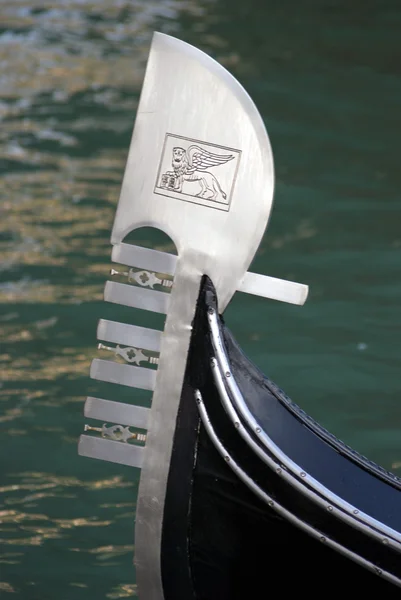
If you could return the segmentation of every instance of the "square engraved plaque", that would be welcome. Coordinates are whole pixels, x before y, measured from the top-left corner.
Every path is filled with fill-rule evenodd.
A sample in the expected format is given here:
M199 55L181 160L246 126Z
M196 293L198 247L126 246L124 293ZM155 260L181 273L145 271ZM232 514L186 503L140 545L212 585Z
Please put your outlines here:
M166 135L158 172L154 193L177 199L202 205L220 210L229 211L241 154L239 150L167 133Z

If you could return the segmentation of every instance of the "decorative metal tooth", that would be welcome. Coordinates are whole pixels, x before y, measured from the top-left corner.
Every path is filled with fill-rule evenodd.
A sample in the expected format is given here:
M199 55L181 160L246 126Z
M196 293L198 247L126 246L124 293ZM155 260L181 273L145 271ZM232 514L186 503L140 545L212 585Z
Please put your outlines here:
M132 267L137 267L150 270L159 273L174 275L177 261L177 256L164 252L133 245L122 243L113 247L112 254L112 261L118 263Z
M100 319L97 330L97 339L108 342L141 348L150 351L159 352L160 348L162 332L155 330L137 326Z
M107 346L101 343L98 344L98 349L106 350L111 352L117 356L121 356L126 362L130 364L134 364L139 366L141 362L148 362L151 364L158 364L159 360L158 357L151 357L144 354L142 350L137 348L131 347L125 347L123 348L118 345L114 347Z
M153 272L144 270L140 271L136 271L130 267L129 271L120 271L113 269L109 270L112 276L117 275L127 277L129 283L136 283L144 287L149 287L153 290L154 285L158 285L163 286L169 288L173 286L173 280L160 278Z
M109 302L141 309L167 314L170 301L170 294L163 292L135 287L125 284L115 282L107 281L105 286L104 299Z
M84 431L92 431L96 432L101 433L103 439L104 438L119 441L126 443L130 440L135 440L143 442L147 441L146 440L146 434L139 433L130 431L129 426L125 427L121 425L113 425L108 427L106 422L102 427L95 427L85 424Z
M118 384L141 389L154 390L157 371L152 369L117 363L116 362L99 359L94 359L91 364L90 373L91 378L101 381Z
M103 421L115 423L115 422L130 426L136 427L140 429L147 429L150 413L150 409L133 405L103 399L95 397L88 397L85 402L84 413L86 417Z
M247 272L244 276L238 287L238 291L288 303L299 305L303 305L307 299L308 293L308 286L294 282L254 273Z
M145 448L132 444L126 444L110 439L106 439L89 435L81 435L79 440L78 451L79 455L98 459L134 467L141 468L143 461L143 455Z

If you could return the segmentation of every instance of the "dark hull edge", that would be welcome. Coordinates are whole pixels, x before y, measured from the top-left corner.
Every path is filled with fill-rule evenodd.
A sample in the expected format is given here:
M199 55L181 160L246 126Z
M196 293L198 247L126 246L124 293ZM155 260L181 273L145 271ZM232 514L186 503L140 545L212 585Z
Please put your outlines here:
M232 423L221 401L221 391L216 384L211 361L217 352L210 327L210 317L217 308L212 283L205 278L201 291L194 324L192 340L178 418L166 497L161 558L165 600L187 600L194 598L205 600L257 597L261 586L266 584L266 568L279 577L281 591L306 591L311 598L321 594L321 589L312 586L311 573L316 571L320 578L330 582L331 591L345 593L349 579L361 590L385 593L387 598L399 597L399 550L356 525L339 518L338 510L321 510L317 503L310 501L310 487L300 479L296 488L283 481L278 470L287 470L271 453L270 458L275 464L276 473L249 448L238 433L239 427ZM255 385L255 376L245 356L243 365L238 358L240 352L222 320L218 319L219 334L223 341L222 348L229 360L230 375L240 386L243 379L254 385L254 394L261 396L260 386ZM384 496L390 491L400 501L398 482L381 475L381 469L353 459L346 452L337 454L357 468L358 474L368 475ZM281 401L288 419L301 420L292 407ZM332 448L331 440L315 434L308 423L306 429L322 443ZM268 379L263 379L263 393L277 389ZM254 443L259 443L258 436L248 431ZM241 428L248 424L241 421ZM256 410L253 416L260 416Z

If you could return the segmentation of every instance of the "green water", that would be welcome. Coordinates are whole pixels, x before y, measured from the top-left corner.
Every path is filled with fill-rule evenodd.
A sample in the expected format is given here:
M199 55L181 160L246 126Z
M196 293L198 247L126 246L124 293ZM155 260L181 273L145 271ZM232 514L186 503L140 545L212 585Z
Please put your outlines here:
M300 308L236 294L225 317L244 349L297 403L345 441L397 474L401 469L400 341L401 261L400 195L401 7L395 0L258 1L254 0L0 0L0 402L1 463L0 596L30 600L83 600L136 597L132 559L137 473L132 469L77 457L77 441L85 421L82 414L84 397L97 389L88 376L90 362L96 352L96 324L99 317L128 319L127 311L115 312L101 300L110 264L110 233L152 31L157 30L182 38L212 54L242 82L258 106L270 134L276 162L277 188L270 226L251 269L255 271L310 284L308 304Z

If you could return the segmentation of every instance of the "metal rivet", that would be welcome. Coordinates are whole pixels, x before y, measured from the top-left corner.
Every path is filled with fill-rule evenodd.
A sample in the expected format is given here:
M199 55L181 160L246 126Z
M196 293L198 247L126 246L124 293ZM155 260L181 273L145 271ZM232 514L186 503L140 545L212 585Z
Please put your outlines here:
M389 540L387 538L383 538L382 541L383 544L388 544L389 542Z
M277 468L276 470L277 474L281 474L282 470L281 468Z
M306 477L306 473L304 472L302 472L300 473L301 477Z
M225 459L228 463L230 461L230 457L227 455L226 457L225 455Z
M257 432L255 433L260 433L261 432L261 428L259 427L257 427L255 431Z
M214 309L211 307L208 308L208 313L211 315L215 314L214 313Z
M268 504L271 508L272 507L274 506L274 502L273 501L269 501Z
M323 536L321 536L320 539L322 542L326 542L326 538Z
M330 504L327 508L327 510L331 512L332 510L333 512L333 508Z
M231 373L227 371L226 374L225 372L226 377L230 377L231 375Z
M239 422L235 422L235 427L238 428L240 427L240 423Z
M382 570L379 568L375 567L375 570L378 575L382 575Z
M353 512L356 516L359 512L359 510L354 510Z

